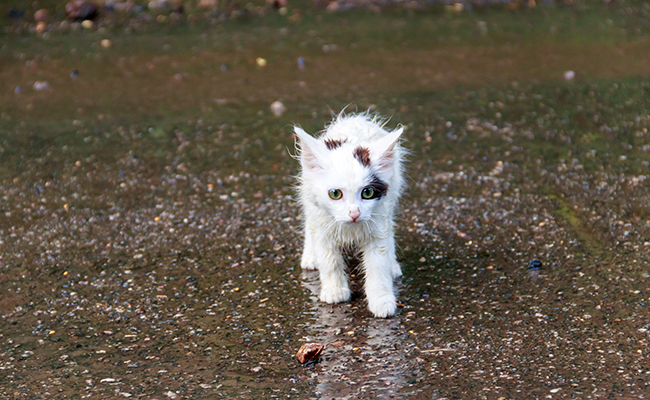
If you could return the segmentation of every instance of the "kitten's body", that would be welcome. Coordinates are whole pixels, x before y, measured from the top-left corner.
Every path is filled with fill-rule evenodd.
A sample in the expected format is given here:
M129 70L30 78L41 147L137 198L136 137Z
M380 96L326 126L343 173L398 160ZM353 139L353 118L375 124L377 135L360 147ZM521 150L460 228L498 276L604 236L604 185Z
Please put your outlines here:
M319 269L321 284L320 299L325 302L335 303L349 300L350 295L342 252L343 247L355 245L361 250L368 308L376 317L385 317L393 315L396 309L396 299L393 287L393 279L402 275L395 256L394 227L394 213L403 187L402 164L402 150L398 144L402 129L391 132L384 130L382 121L364 114L337 117L318 140L296 127L295 132L299 139L300 158L302 169L300 177L300 198L303 208L305 228L305 240L301 266L306 269Z

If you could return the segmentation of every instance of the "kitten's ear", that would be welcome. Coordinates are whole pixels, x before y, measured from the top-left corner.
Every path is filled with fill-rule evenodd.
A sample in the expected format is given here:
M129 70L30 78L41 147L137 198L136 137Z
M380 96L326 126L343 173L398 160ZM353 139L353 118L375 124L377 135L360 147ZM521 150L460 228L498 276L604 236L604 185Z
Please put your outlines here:
M379 167L382 168L390 168L393 164L397 156L395 149L405 128L401 127L390 133L378 141L374 149L376 154L375 158Z
M317 170L318 169L324 169L323 163L320 156L319 156L321 148L321 143L302 129L296 126L294 129L295 136L299 139L296 143L296 147L298 151L303 169Z

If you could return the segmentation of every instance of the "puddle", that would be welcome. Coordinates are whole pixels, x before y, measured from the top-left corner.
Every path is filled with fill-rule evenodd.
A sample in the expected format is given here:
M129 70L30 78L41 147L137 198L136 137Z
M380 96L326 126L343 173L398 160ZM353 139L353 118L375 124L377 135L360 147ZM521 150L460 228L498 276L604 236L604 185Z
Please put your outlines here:
M404 394L410 372L403 345L404 338L403 327L396 318L386 319L377 319L366 316L359 317L358 314L367 314L363 310L365 305L362 298L355 298L352 302L335 305L322 304L318 298L319 290L318 271L303 271L301 278L304 285L311 293L310 299L313 305L314 317L310 324L311 334L308 340L326 344L326 349L313 375L318 382L314 395L319 397L349 399L364 397L381 398L394 398Z

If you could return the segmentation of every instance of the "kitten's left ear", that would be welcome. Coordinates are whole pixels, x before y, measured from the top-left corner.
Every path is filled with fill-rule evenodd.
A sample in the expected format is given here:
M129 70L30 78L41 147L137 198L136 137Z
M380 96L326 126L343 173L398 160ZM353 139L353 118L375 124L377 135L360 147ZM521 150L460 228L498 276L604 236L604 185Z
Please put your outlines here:
M388 168L392 166L397 156L395 149L399 141L399 139L405 128L401 127L385 136L378 142L374 148L376 154L373 158L377 160L377 163L380 168Z

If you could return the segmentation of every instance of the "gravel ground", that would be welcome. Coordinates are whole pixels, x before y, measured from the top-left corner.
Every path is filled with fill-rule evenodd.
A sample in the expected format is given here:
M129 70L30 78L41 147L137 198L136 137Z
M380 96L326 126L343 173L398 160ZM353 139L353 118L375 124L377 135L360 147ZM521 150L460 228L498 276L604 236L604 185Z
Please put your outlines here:
M353 257L350 261L356 295L349 304L328 306L316 301L317 277L299 270L300 222L292 187L297 167L284 146L290 146L289 127L277 137L280 144L257 142L254 131L231 125L215 127L196 124L186 133L172 133L161 139L125 128L74 135L40 144L41 157L25 158L2 185L2 333L2 390L5 397L42 398L53 396L197 397L218 395L251 398L265 396L362 398L406 395L453 398L610 396L641 397L647 392L647 269L649 226L645 176L629 170L627 157L608 153L611 166L587 167L577 158L547 164L534 150L546 143L569 139L553 129L535 134L525 127L473 118L460 125L436 117L417 129L408 128L411 185L403 203L398 235L405 275L399 287L401 307L395 319L375 320L367 313ZM313 340L327 345L319 364L303 368L293 356L302 343ZM636 134L634 150L645 148L647 116L639 115L626 129ZM541 270L527 268L533 259L541 261ZM590 163L591 151L579 156Z

